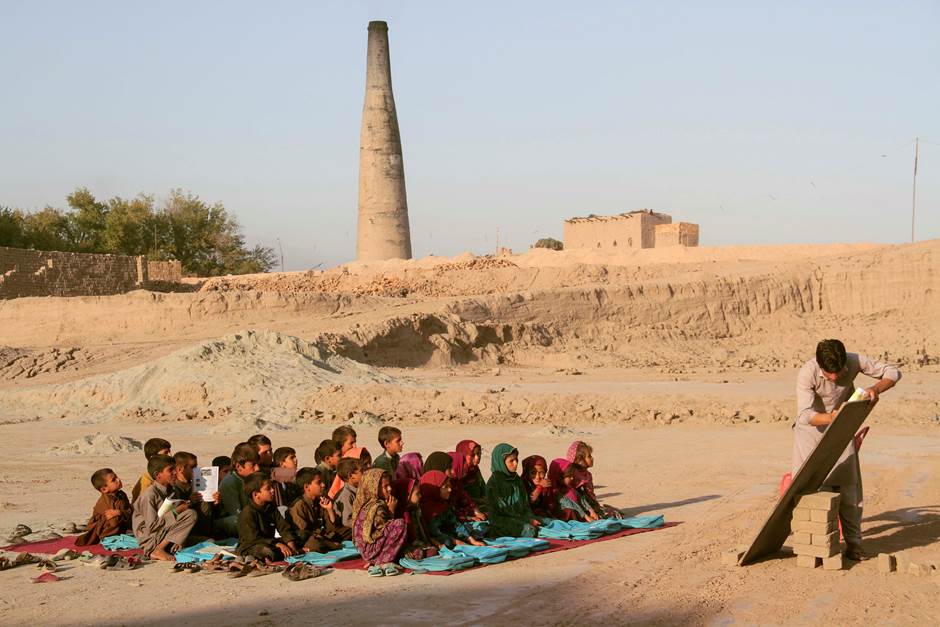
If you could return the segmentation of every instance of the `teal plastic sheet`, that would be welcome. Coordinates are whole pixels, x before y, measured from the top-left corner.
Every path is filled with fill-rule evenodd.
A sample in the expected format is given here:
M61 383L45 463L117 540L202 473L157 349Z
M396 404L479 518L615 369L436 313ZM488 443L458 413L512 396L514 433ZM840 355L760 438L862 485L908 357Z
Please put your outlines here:
M134 536L127 534L122 534L118 535L110 536L104 538L101 543L105 549L113 551L139 549L139 544Z
M208 540L180 550L176 552L175 556L177 563L188 563L206 561L210 560L217 554L219 550L225 550L232 553L236 550L237 544L237 539L231 537L230 539L214 541ZM233 559L229 556L223 555L223 559Z

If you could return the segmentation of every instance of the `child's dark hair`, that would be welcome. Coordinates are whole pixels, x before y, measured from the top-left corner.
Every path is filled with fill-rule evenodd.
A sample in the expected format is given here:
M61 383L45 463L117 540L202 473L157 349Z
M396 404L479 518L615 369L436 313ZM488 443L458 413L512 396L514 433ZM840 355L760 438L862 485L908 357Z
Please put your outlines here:
M315 460L318 464L324 459L333 455L339 450L335 443L332 439L328 439L322 441L315 451Z
M578 467L573 463L567 466L562 473L565 478L575 477L578 471Z
M228 456L218 456L212 459L212 466L219 467L219 468L230 467L232 464L232 459Z
M173 457L166 455L153 455L148 461L148 465L147 470L150 477L155 478L157 474L163 471L167 466L175 466L175 461Z
M353 474L361 468L361 464L359 459L346 457L340 460L336 470L336 472L341 479L345 482Z
M262 434L257 434L252 436L247 440L247 444L248 444L257 451L258 451L260 445L272 446L272 442L266 435Z
M167 450L171 449L171 445L169 441L161 438L151 438L144 443L144 452L145 458L149 460L161 450Z
M252 462L257 463L259 460L258 452L249 443L240 443L235 448L231 456L231 461L233 466L243 465L248 462Z
M298 471L295 481L296 485L302 488L312 482L315 477L322 477L322 473L320 469L312 467L304 467Z
M582 441L578 443L574 459L572 463L583 466L583 463L587 455L593 453L593 448L589 445Z
M396 437L400 437L402 434L401 430L395 427L387 426L380 427L378 434L378 440L383 449L387 446L385 445Z
M96 490L99 490L106 485L108 475L115 474L113 470L109 468L103 468L94 472L91 477L91 483Z
M269 476L262 472L254 472L244 479L244 489L250 500L255 493L259 492L265 484L270 482L271 480Z
M816 357L817 363L822 370L830 373L837 374L841 372L847 361L847 354L843 343L837 339L826 339L819 342L816 348Z
M199 460L196 455L188 452L183 451L179 451L173 455L174 460L177 465L181 465L191 463L195 463Z
M342 449L342 446L349 437L357 438L357 434L353 427L348 425L342 425L334 430L331 438L338 448Z
M295 449L291 447L280 447L274 451L273 456L273 463L275 467L280 466L282 462L286 460L288 457L297 455Z

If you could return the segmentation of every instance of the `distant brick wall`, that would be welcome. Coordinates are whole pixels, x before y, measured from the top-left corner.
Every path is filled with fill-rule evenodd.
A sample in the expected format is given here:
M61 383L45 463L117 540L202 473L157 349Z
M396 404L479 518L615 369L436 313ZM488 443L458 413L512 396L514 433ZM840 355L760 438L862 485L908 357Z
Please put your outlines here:
M656 230L659 225L671 223L671 216L646 210L642 210L613 216L595 216L572 218L565 221L563 228L564 248L568 250L582 248L619 249L632 249L653 248L656 243Z
M148 261L147 265L148 269L148 280L153 282L177 283L181 282L182 276L181 262L177 260L165 261Z
M34 296L69 296L117 294L144 287L148 281L146 257L115 255L52 252L0 247L0 299Z

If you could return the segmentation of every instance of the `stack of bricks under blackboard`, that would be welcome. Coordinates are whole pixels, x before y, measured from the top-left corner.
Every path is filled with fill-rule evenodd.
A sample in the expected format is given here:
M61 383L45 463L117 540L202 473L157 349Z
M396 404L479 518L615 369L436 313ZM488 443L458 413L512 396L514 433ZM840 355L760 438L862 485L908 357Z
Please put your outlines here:
M792 544L793 550L797 557L797 566L815 568L821 566L827 570L842 570L843 564L842 549L838 524L838 515L840 495L832 492L820 492L800 496L793 511L791 526L793 533Z

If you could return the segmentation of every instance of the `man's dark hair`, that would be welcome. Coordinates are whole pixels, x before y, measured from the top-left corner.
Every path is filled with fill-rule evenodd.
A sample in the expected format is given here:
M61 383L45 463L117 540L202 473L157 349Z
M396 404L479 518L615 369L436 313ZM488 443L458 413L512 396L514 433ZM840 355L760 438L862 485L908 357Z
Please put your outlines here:
M336 471L337 474L344 482L348 480L349 476L353 474L362 467L359 459L346 457L348 458L342 458L339 462Z
M343 445L348 437L358 438L356 432L351 425L342 425L334 430L332 434L332 439L336 445L341 450Z
M109 468L103 468L94 472L91 478L91 482L94 488L98 490L105 486L108 475L115 474L113 470Z
M149 460L161 450L167 450L171 449L171 445L169 441L161 438L151 438L144 443L144 452L145 458Z
M402 434L401 430L395 427L387 426L380 427L378 434L378 440L383 449L385 448L387 443L397 437L401 436Z
M240 443L235 448L231 456L231 460L233 467L236 466L243 465L247 462L253 462L257 463L259 460L258 452L249 443Z
M819 342L816 349L816 360L820 368L827 372L835 374L841 372L847 362L846 351L843 343L837 339L826 339Z
M212 466L221 468L228 467L232 465L232 459L228 456L216 456L212 461Z
M265 483L269 483L271 480L269 476L262 472L257 472L251 474L244 479L244 489L250 500L255 492L259 492Z
M261 434L257 434L252 436L248 439L247 443L251 446L257 451L260 445L272 446L272 441L265 435Z
M155 476L169 466L175 466L175 461L173 457L166 455L155 455L149 459L147 470L151 478L155 478Z
M174 460L177 465L181 465L191 463L195 463L199 461L196 455L188 452L183 451L179 451L173 455Z
M320 463L322 460L335 454L339 449L332 439L328 439L322 441L315 451L315 459L316 463Z
M275 467L280 466L283 461L289 457L296 454L295 448L290 447L280 447L274 451L273 456L273 463Z
M295 481L296 485L300 487L301 489L312 481L315 477L320 476L322 479L322 473L320 469L312 467L304 467L298 471Z

